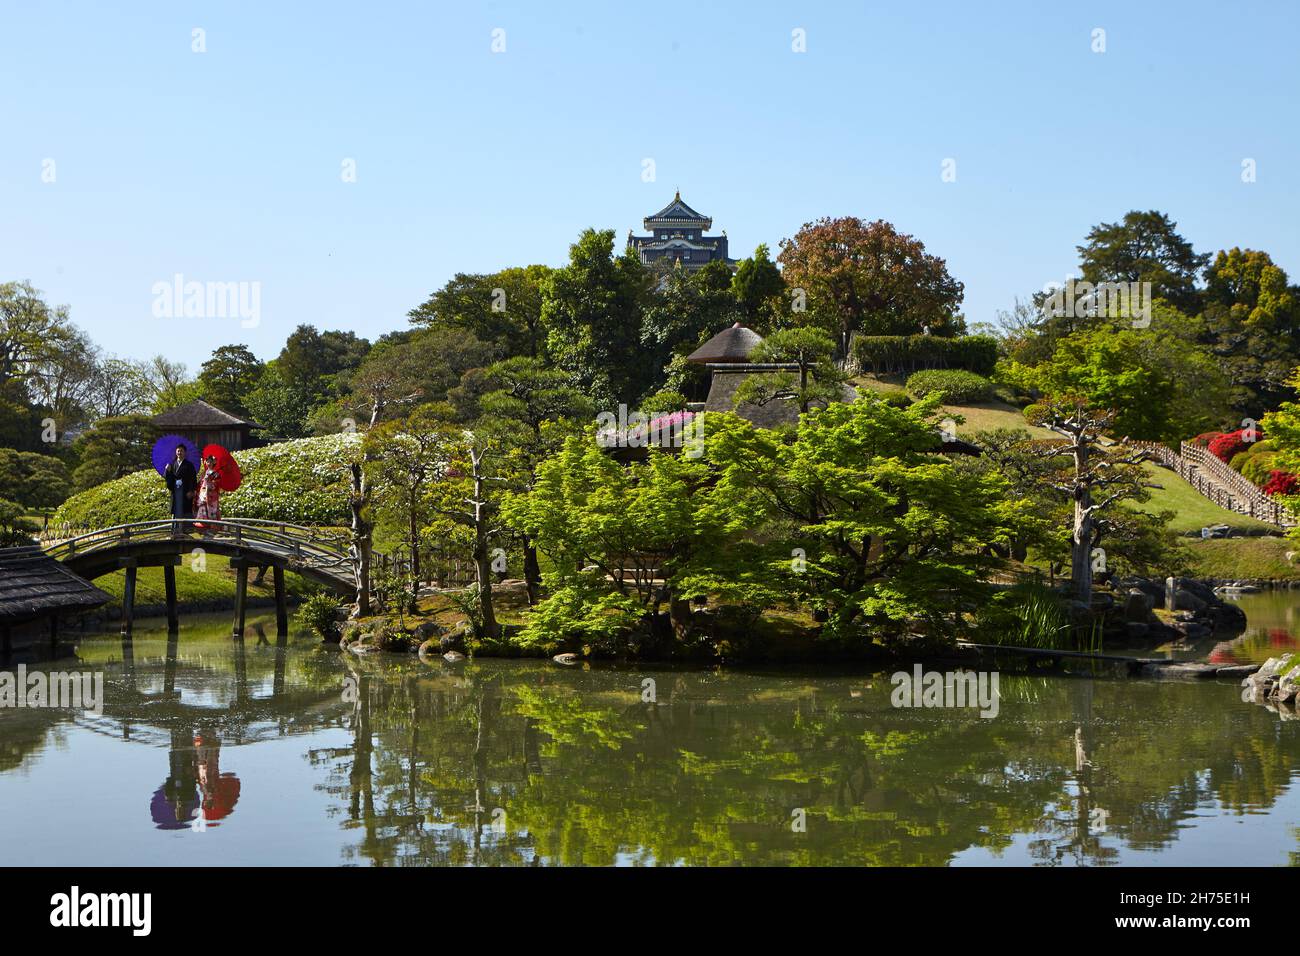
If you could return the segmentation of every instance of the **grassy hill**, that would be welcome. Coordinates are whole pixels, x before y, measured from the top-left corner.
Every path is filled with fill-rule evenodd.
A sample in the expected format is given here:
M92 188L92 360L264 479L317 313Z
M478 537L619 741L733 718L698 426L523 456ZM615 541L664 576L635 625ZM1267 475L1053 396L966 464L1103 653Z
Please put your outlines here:
M1034 438L1059 438L1047 429L1028 424L1018 408L996 399L991 401L958 405L943 405L943 411L956 419L965 419L956 429L958 436L968 437L978 432L1002 428L1025 430ZM904 383L906 376L901 374L876 375L864 374L852 379L851 384L860 390L868 390L884 394L905 392Z
M1172 471L1147 461L1144 466L1150 476L1150 480L1161 487L1151 489L1151 500L1141 504L1129 503L1137 510L1153 514L1170 509L1176 513L1168 526L1179 533L1197 531L1203 527L1222 524L1245 533L1260 535L1276 535L1280 533L1278 529L1264 522L1223 508L1202 496L1187 482Z
M348 466L353 448L361 439L356 434L341 434L284 442L234 453L245 480L239 490L222 496L221 507L224 519L262 519L309 525L342 525L348 521ZM164 482L154 470L137 472L74 495L61 505L50 522L56 526L65 524L73 528L104 528L126 523L169 518L169 498Z

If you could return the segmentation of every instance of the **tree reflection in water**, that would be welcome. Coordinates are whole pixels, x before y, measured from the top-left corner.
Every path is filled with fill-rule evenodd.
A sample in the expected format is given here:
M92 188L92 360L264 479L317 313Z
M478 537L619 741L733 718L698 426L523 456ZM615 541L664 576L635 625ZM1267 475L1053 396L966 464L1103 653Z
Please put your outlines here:
M358 658L312 642L142 639L88 642L78 651L83 663L106 671L107 701L101 718L32 710L0 714L0 775L68 737L70 726L167 752L166 771L137 785L154 796L157 826L191 825L205 799L216 817L246 818L260 806L222 781L239 772L245 747L294 736L338 835L340 862L372 865L731 864L944 865L974 853L984 860L1016 847L1010 858L1052 865L1104 865L1123 859L1127 850L1161 850L1198 837L1188 818L1213 814L1243 815L1271 808L1288 786L1300 760L1299 722L1242 702L1231 685L1002 676L999 716L982 720L972 711L894 709L887 678L608 668L568 669L541 662L488 660L433 667L405 657ZM642 702L641 682L654 675L658 703ZM807 820L802 833L790 826L796 810Z

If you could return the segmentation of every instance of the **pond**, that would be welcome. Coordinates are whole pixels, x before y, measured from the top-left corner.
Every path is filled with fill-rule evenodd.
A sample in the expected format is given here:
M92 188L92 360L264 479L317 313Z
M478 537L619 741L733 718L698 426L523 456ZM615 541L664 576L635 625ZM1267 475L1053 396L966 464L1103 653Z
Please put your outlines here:
M83 639L74 658L25 667L45 674L87 669L104 676L103 710L0 709L0 842L8 857L42 865L699 865L766 864L921 865L1288 864L1298 857L1300 723L1243 701L1235 683L1002 676L996 716L982 718L974 708L895 708L889 674L784 674L635 667L564 668L549 662L498 660L430 665L402 657L358 658L299 635L277 644L271 619L253 618L245 642L230 641L228 617L186 619L177 642L147 621L126 645L114 635Z

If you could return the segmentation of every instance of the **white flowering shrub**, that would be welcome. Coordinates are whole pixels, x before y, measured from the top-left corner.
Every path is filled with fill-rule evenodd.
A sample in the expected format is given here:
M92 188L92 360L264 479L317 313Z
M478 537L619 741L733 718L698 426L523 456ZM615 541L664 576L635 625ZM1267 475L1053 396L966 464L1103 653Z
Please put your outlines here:
M340 525L348 522L349 463L360 453L361 435L346 433L279 443L234 454L244 478L240 488L221 497L222 518L262 519L309 525ZM135 473L82 492L68 499L53 516L52 523L78 529L107 527L134 522L169 518L169 497L164 482L154 470Z

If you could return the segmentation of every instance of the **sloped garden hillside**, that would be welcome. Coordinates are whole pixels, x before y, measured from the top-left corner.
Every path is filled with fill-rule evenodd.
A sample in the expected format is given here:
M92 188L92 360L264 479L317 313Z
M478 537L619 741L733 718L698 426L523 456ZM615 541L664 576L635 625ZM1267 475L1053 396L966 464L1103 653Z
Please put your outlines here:
M229 519L262 519L309 525L342 525L348 521L347 499L349 478L348 464L360 445L360 435L342 434L290 441L234 453L245 479L239 490L221 496L222 516ZM169 518L168 494L164 482L154 470L134 473L70 497L53 516L52 524L76 529L108 527L134 522Z

